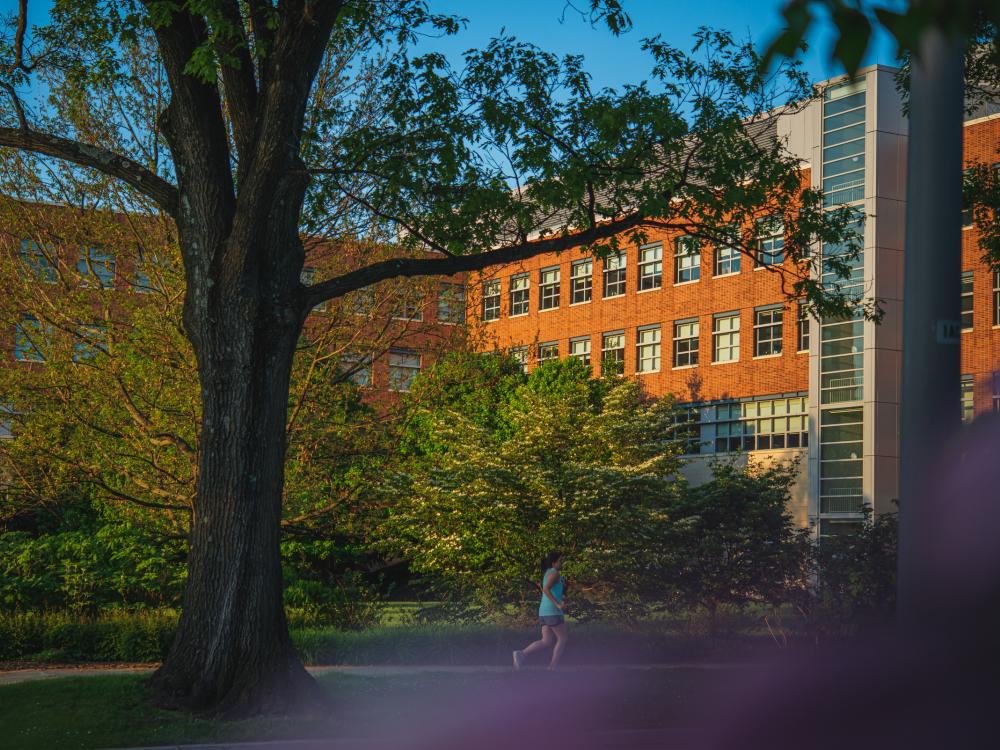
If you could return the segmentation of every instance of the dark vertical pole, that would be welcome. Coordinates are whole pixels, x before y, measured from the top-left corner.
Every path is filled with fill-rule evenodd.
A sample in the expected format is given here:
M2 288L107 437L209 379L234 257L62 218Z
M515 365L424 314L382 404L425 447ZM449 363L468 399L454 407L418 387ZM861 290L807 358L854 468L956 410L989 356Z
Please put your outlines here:
M962 40L933 29L925 33L912 64L909 125L906 236L905 250L901 446L899 571L899 612L902 623L918 625L931 615L948 586L935 562L941 559L934 529L942 514L958 510L939 484L943 449L960 428L960 323L962 124L964 100Z

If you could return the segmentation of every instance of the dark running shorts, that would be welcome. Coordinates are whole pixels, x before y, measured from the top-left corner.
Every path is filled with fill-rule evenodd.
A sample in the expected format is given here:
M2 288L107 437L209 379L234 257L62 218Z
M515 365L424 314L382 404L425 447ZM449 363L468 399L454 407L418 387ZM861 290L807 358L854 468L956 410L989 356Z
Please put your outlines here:
M554 616L539 616L540 625L545 626L557 626L563 624L565 620L564 616L560 615Z

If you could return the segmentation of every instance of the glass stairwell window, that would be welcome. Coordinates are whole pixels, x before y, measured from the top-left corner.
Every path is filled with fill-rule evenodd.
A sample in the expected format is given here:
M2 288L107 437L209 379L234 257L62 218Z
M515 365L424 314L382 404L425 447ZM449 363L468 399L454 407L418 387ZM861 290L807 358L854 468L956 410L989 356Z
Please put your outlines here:
M865 119L866 115L864 81L860 80L829 87L823 94L823 144L822 165L824 205L831 206L860 201L864 198L865 156Z

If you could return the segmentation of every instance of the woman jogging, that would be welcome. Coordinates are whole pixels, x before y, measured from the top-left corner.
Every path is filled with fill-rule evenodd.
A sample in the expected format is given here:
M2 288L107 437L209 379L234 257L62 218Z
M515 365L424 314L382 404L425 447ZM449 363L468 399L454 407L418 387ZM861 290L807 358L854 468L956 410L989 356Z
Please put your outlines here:
M539 607L539 619L541 627L541 639L534 642L524 648L513 652L513 661L515 670L520 669L524 662L525 656L534 652L550 648L555 642L549 666L549 670L554 670L557 666L567 641L567 637L564 613L564 594L565 582L560 572L563 564L562 555L558 552L551 552L541 560L542 579L541 590L541 601Z

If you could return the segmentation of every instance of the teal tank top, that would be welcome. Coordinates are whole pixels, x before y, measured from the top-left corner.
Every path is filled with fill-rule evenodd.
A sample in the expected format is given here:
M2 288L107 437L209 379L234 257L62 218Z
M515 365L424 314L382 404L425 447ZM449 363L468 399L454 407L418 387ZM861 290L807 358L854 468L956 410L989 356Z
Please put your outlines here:
M564 614L549 598L543 591L541 597L541 601L539 607L539 616L558 616ZM564 578L560 575L556 583L551 587L550 591L553 597L559 602L563 602ZM545 581L548 577L555 569L550 567L543 576L541 584L544 590Z

